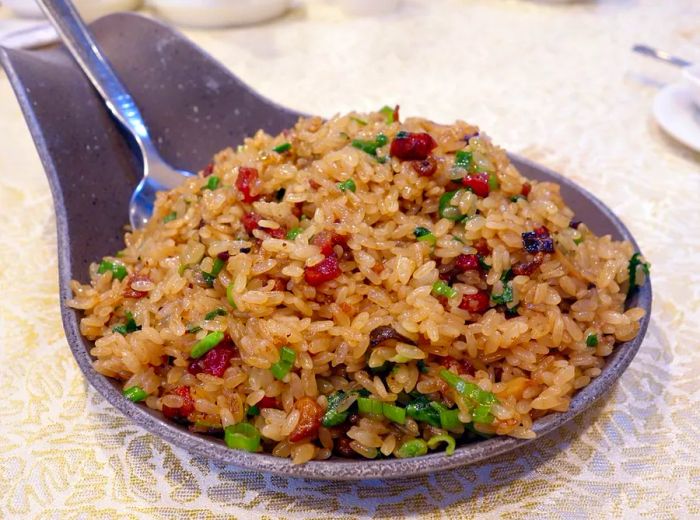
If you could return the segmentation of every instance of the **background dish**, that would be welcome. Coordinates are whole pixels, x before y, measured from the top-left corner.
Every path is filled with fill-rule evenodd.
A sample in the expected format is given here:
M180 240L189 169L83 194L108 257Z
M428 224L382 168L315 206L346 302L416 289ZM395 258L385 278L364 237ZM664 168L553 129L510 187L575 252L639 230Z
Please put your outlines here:
M700 109L694 103L688 86L682 82L666 86L658 92L653 103L653 113L656 120L663 130L682 143L696 151L700 151Z
M69 297L67 283L71 276L81 279L89 262L114 250L119 243L119 231L131 188L136 182L138 166L125 141L70 59L60 50L42 52L42 61L30 53L11 52L3 56L28 119L51 181L57 208L62 298ZM279 108L251 93L235 78L178 35L151 21L128 15L113 15L97 22L94 27L97 37L118 72L144 110L144 115L155 136L161 136L164 156L179 166L196 169L215 151L260 127L273 131L289 126L297 114ZM352 479L420 474L470 463L514 448L525 443L511 439L494 439L461 448L451 457L433 455L416 460L364 462L324 462L295 467L285 461L266 456L235 453L216 443L198 438L127 402L111 382L93 372L85 344L78 335L76 315L63 307L64 324L73 353L92 384L114 405L145 428L195 453L247 467L284 474L320 478ZM623 224L596 199L569 181L523 160L513 159L524 175L538 179L552 179L561 184L565 200L598 233L611 233L615 238L633 240ZM631 361L640 344L649 319L648 313L638 337L632 342L618 347L609 360L603 375L575 397L570 412L551 416L537 423L535 429L538 434L546 433L582 411L607 390ZM163 77L175 78L201 78L166 98L158 89ZM154 60L150 54L155 41L168 41L167 53L178 53L178 60ZM647 284L632 303L650 310L651 287ZM48 72L56 81L51 91L33 87ZM83 124L70 126L71 114L63 111L66 106L80 111ZM124 172L124 176L96 178L89 173L102 170ZM80 178L82 190L61 190ZM179 117L195 106L197 116ZM80 152L83 156L78 165L72 158ZM85 154L86 142L95 143ZM171 111L172 106L184 107L182 111ZM120 32L128 24L128 37ZM208 70L206 82L199 73ZM106 241L93 240L106 235L110 238ZM220 106L232 107L222 114ZM31 99L24 87L31 87ZM197 134L199 139L186 139Z

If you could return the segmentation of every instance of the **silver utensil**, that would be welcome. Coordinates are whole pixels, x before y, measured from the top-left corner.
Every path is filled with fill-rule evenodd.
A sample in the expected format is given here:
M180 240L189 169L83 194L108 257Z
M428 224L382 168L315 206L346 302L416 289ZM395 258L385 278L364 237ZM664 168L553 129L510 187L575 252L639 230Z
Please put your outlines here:
M129 131L139 146L143 159L143 178L133 192L129 207L129 218L132 228L136 229L142 227L152 215L156 192L171 189L181 184L185 178L194 173L174 168L161 157L150 136L142 116L132 97L113 70L70 0L38 0L41 7L55 28L64 43L118 121Z
M673 55L665 51L641 44L635 44L632 49L633 51L656 59L680 67L686 67L692 65L692 63L686 60Z

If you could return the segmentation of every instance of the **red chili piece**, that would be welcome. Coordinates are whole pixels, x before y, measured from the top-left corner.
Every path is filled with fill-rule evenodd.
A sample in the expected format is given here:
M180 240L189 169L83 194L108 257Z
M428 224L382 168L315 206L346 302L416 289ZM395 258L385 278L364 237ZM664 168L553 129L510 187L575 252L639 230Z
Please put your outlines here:
M280 403L277 397L264 396L257 404L259 409L269 408L273 408L278 409L281 407Z
M329 256L328 256L321 262L313 266L306 268L304 274L305 281L312 286L318 286L327 281L332 280L338 277L342 274L338 259L334 254Z
M207 177L213 173L214 165L213 163L209 163L203 170L203 176L206 177Z
M431 177L436 172L437 168L437 162L431 154L427 158L419 161L413 161L411 165L413 169L419 176L426 177Z
M465 294L459 306L460 309L466 310L472 313L482 313L489 309L490 305L490 296L488 292L482 290L475 294Z
M258 223L262 218L258 215L252 212L244 215L241 220L243 224L245 229L249 235L252 235L252 232L259 227Z
M171 408L164 405L162 408L162 412L165 417L169 419L186 418L194 411L194 401L191 396L189 386L179 386L169 393L182 397L183 401L183 405L179 408Z
M462 272L473 270L478 270L480 267L477 254L459 254L455 260L455 268Z
M135 290L131 288L131 283L138 281L150 281L150 278L146 275L140 275L131 275L127 280L126 287L122 295L126 298L133 298L137 299L142 298L148 295L148 292L140 291Z
M400 106L398 105L396 105L394 109L393 116L393 121L396 122L400 122L400 113L399 115Z
M435 141L428 133L419 133L399 132L392 141L390 149L390 155L398 158L401 160L423 160L427 158L432 150L438 146Z
M477 253L483 257L487 256L491 253L491 249L488 245L486 239L480 238L472 245L477 251Z
M341 245L344 249L347 244L347 237L331 231L322 230L311 238L311 244L317 246L321 249L321 253L327 256L334 253L333 249L335 245Z
M254 202L260 198L260 195L252 195L251 190L258 179L259 175L257 168L245 167L240 167L238 176L235 183L237 188L243 195L243 202L248 203Z
M296 402L294 406L300 413L300 417L296 427L289 435L290 442L298 442L302 440L309 440L316 437L320 426L323 413L322 408L317 404L315 400L309 397L303 397Z
M194 375L203 372L218 377L222 377L225 371L229 368L231 359L239 356L238 350L232 342L229 340L221 343L208 352L201 358L191 361L188 367L188 372Z
M536 271L540 267L543 262L544 258L544 253L539 252L534 255L533 260L526 262L521 262L512 267L512 271L514 275L530 275Z
M271 237L279 239L284 239L286 235L286 231L282 227L274 229L267 228L263 228Z
M489 176L485 173L479 173L464 177L462 180L462 184L469 189L479 197L485 197L489 195L490 190L488 182Z
M522 196L527 197L528 196L530 192L532 187L531 184L526 182L526 183L523 184L521 190L521 195L524 195Z

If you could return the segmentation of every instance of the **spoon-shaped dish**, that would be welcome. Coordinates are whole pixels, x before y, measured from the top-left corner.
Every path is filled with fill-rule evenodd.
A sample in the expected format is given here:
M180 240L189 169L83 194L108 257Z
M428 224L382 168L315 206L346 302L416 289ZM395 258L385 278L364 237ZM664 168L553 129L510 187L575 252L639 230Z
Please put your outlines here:
M190 432L142 405L135 405L122 396L120 384L93 371L90 353L91 343L79 335L79 313L64 304L71 296L69 284L71 279L85 280L89 263L122 248L122 235L132 188L141 180L138 149L120 129L65 49L55 48L36 52L10 50L0 51L0 58L12 82L45 167L54 197L57 222L61 309L69 346L89 382L116 408L145 429L197 455L251 469L290 476L340 480L401 477L439 471L472 463L525 446L529 442L503 436L460 447L452 456L437 453L413 459L361 460L334 459L293 465L290 460L228 449L221 441ZM205 165L213 154L224 147L237 144L260 128L275 134L293 124L300 115L262 98L210 57L173 30L158 23L136 15L118 14L100 19L91 26L93 34L139 107L163 158L170 163L193 172ZM534 429L538 436L548 433L582 412L609 390L635 356L648 326L652 289L648 281L631 299L629 305L647 309L637 338L614 348L601 375L573 397L569 411L551 414L535 422ZM623 223L599 200L569 180L519 157L510 158L526 177L557 182L568 205L596 234L611 234L615 240L635 241Z

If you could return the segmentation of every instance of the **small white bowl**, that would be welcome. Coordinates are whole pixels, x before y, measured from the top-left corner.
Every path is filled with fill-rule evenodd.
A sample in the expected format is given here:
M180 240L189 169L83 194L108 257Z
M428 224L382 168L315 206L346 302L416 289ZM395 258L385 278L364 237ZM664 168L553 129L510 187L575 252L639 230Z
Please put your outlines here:
M148 5L154 8L159 16L179 25L202 28L213 28L257 23L280 15L288 9L291 0L148 0Z
M696 64L684 68L682 71L683 80L694 104L700 108L700 64Z
M141 0L73 0L73 2L83 18L89 22L101 16L113 12L137 9L141 5ZM43 18L43 12L35 0L2 0L3 4L10 8L11 11L20 17L39 18Z

